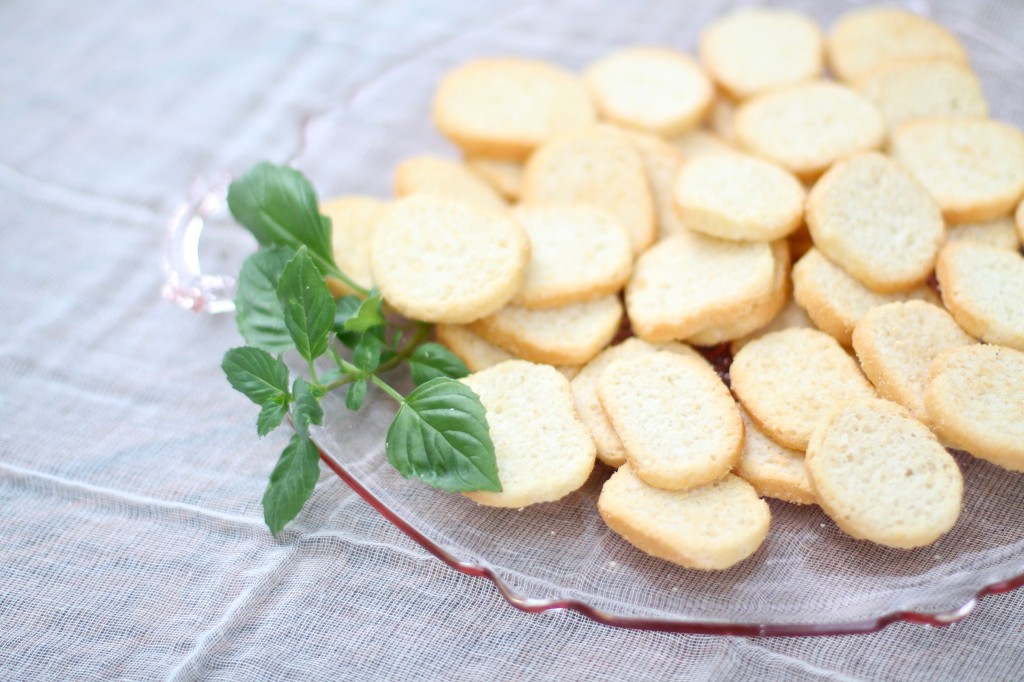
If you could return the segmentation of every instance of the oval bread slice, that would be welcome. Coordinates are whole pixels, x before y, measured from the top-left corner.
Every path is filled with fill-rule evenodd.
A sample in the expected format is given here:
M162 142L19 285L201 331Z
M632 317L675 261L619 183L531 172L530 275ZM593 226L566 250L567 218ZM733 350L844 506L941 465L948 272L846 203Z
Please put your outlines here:
M668 490L686 490L720 479L735 465L743 444L743 425L736 405L726 387L706 362L678 354L659 352L613 362L600 377L597 393L608 417L625 450L626 458L638 476L649 485Z
M632 269L632 252L628 234L616 217L605 210L583 206L561 206L557 207L520 207L513 215L526 231L531 242L531 255L521 287L512 300L513 305L529 308L549 308L560 307L617 293L627 282Z
M460 380L478 394L485 408L489 431L494 444L501 492L480 491L463 493L480 505L517 508L537 503L555 501L578 489L587 481L595 462L595 449L587 428L579 421L573 406L568 381L553 368L513 359Z
M886 64L924 58L937 59L968 65L967 53L956 37L945 28L930 20L902 9L879 6L870 6L847 12L833 26L826 39L826 52L830 69L839 79L851 81Z
M796 504L814 504L816 500L806 469L803 452L790 449L778 444L769 438L741 407L740 409L745 431L744 445L734 473L752 485L759 495L773 498Z
M538 363L578 365L588 362L613 339L619 329L623 313L622 306L616 295L600 298L559 308L539 310L508 306L471 324L471 329L485 339L525 359Z
M911 171L937 201L947 222L954 223L983 221L1009 214L1024 195L1024 133L1006 123L980 118L935 118L907 122L894 132L891 142L891 154Z
M807 224L814 243L825 256L870 289L882 293L907 291L924 282L932 271L938 251L945 238L945 227L940 209L927 190L899 165L880 153L871 152L855 155L835 165L821 177L809 194L807 205Z
M930 544L953 527L961 510L963 480L957 464L929 430L898 406L884 400L846 402L822 419L811 440L806 455L806 466L820 506L844 531L853 537L896 548L913 548Z
M950 349L975 343L974 339L962 330L950 314L941 308L921 301L892 302L872 309L856 324L853 335L853 345L862 370L878 391L881 396L903 406L918 420L928 423L924 402L929 367L933 359Z
M657 235L659 239L688 229L682 222L676 212L673 199L673 185L679 169L683 162L683 156L676 148L659 137L637 131L625 131L639 154L645 168L655 209L657 226Z
M806 195L802 185L794 176L780 166L764 160L739 154L701 156L685 161L678 173L673 188L675 207L681 221L689 228L714 237L731 240L771 241L786 236L801 225Z
M789 247L786 240L778 240L771 243L775 265L772 288L768 294L753 305L748 310L736 315L732 321L703 329L689 338L687 342L700 346L712 346L744 337L769 324L779 313L785 305L790 293L790 283L789 276L790 270Z
M726 153L733 153L739 151L734 141L725 139L719 135L702 129L697 129L671 139L670 143L675 148L687 159L707 154Z
M654 206L643 163L638 153L623 131L607 125L598 125L557 138L538 149L526 166L522 202L528 205L559 204L582 204L605 209L614 214L629 231L634 252L640 252L654 241L656 234Z
M495 312L507 303L520 287L530 253L529 239L520 224L503 214L474 208L453 200L430 196L414 196L396 201L382 217L375 231L371 255L372 278L387 301L398 311L410 318L431 322L466 323Z
M1024 257L1017 253L977 244L958 242L949 244L940 252L936 272L945 305L962 328L972 335L986 342L1024 350Z
M523 160L539 145L559 134L587 126L596 120L596 112L589 95L581 80L569 72L540 61L515 58L484 58L463 64L445 76L438 87L433 106L435 122L439 130L469 155L514 160Z
M943 60L928 59L908 62L901 61L881 67L859 79L854 87L877 106L885 119L889 130L893 131L903 123L914 119L934 117L973 116L983 117L988 115L988 107L978 78L966 65Z
M507 208L506 202L491 186L475 174L461 162L434 156L420 156L403 160L396 169L394 186L396 197L402 197L418 194L429 194L453 199L480 208L500 211Z
M524 168L522 162L481 157L471 157L466 160L467 165L506 199L512 201L516 201L521 197Z
M698 64L688 56L675 50L664 48L638 47L618 50L597 61L586 70L584 77L599 111L606 119L621 125L665 136L678 135L698 125L707 115L714 94L711 83Z
M609 528L631 544L648 554L688 568L707 570L725 570L746 559L758 549L767 535L770 523L770 512L768 506L747 482L730 474L710 484L686 491L667 491L649 486L637 477L628 464L619 468L604 485L598 500L599 513Z
M504 349L490 343L472 331L465 325L439 324L435 326L436 341L441 343L459 357L471 372L475 372L483 370L506 361L518 358ZM568 379L572 379L579 373L580 365L558 365L554 368Z
M777 163L806 181L815 179L835 162L855 153L880 148L885 134L883 118L874 105L861 95L846 87L828 81L818 80L752 98L741 105L736 113L736 132L740 145L749 152Z
M987 345L974 345L950 350L933 361L925 394L925 402L930 422L940 437L978 457L1010 470L1024 472L1024 353L1003 347Z
M770 244L762 242L730 242L688 231L666 238L641 255L635 263L632 277L626 289L626 304L635 334L649 341L663 341L690 337L705 328L728 323L738 314L748 310L770 293L774 279L775 263Z
M744 346L735 357L730 369L732 389L751 416L773 440L792 449L805 451L812 432L831 408L844 401L875 398L875 392L854 361L833 338L819 331L804 329L789 329L764 336Z
M1011 251L1016 251L1020 250L1021 242L1013 218L1009 216L1003 217L977 223L966 223L955 225L947 231L947 242L958 241L966 241Z
M703 361L702 357L696 351L682 343L671 342L660 344L652 344L635 337L631 337L616 345L608 347L587 363L571 381L571 387L577 411L581 419L589 428L597 449L597 457L606 464L613 467L621 466L626 460L625 451L601 404L597 394L599 382L605 370L614 362L618 360L638 357L660 351L673 352Z
M795 300L807 313L817 328L831 335L845 347L852 346L852 334L855 326L871 308L891 302L907 300L922 300L938 304L939 300L927 286L921 285L909 292L893 294L882 294L872 291L830 261L813 247L794 266L792 275Z
M374 232L388 205L385 201L360 195L335 198L320 205L320 212L331 220L333 254L338 267L357 284L368 289L373 286L370 259L371 246ZM336 278L328 277L327 282L334 296L342 296L356 293Z
M742 99L820 76L823 69L823 36L816 23L804 15L790 10L766 8L750 8L735 11L709 24L700 36L699 51L701 61L717 84L736 99Z

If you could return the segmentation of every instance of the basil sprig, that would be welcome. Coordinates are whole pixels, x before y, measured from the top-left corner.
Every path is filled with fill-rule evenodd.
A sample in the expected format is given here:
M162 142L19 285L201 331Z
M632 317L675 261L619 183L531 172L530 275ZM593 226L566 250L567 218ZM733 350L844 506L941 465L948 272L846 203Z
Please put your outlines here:
M339 269L333 257L334 248L329 218L320 214L316 192L307 178L294 169L263 162L231 184L227 202L234 218L255 236L262 247L242 264L236 299L237 327L248 345L228 350L221 365L231 385L261 408L256 422L259 437L278 427L289 414L295 432L281 454L263 498L264 520L274 535L296 517L313 492L319 476L319 450L311 438L310 427L323 423L322 397L330 391L344 390L346 408L359 411L371 384L388 395L400 405L384 443L388 459L404 478L414 477L445 491L502 490L484 408L477 394L457 380L469 373L465 365L443 346L427 341L431 325L418 321L406 342L406 328L387 322L380 293L360 286ZM417 388L405 397L380 377L384 372L407 365ZM308 376L291 378L281 354L294 349L306 362ZM324 280L326 275L342 281L358 294L334 300ZM327 356L334 367L319 374L316 361Z

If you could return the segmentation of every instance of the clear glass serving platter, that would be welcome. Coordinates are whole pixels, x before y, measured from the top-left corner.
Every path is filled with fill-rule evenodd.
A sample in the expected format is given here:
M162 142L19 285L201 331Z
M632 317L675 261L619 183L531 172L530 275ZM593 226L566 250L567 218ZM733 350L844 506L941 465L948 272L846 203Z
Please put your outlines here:
M491 509L401 478L385 460L384 437L395 408L387 397L373 394L359 413L347 412L340 397L327 396L325 425L314 433L326 464L383 515L454 570L491 579L507 602L527 612L569 607L610 625L685 632L745 635L800 635L868 632L901 620L941 626L965 617L983 595L1013 589L1024 583L1024 478L957 452L966 483L963 513L954 530L929 547L910 551L888 549L848 538L816 507L798 507L771 500L772 524L768 539L753 557L728 571L708 573L683 569L641 553L606 528L596 511L596 497L610 469L599 465L586 487L560 501L516 510ZM569 1L520 5L458 30L381 72L332 109L297 124L294 164L314 180L321 197L360 193L389 197L393 170L401 158L422 153L457 154L433 128L430 113L434 87L443 73L469 58L488 55L525 55L577 69L617 46L660 43L693 52L701 26L745 2L669 2L593 3ZM234 273L245 254L213 249L200 265L199 234L206 228L205 243L241 244L224 215L224 193L231 175L223 172L203 175L172 220L165 261L169 279L164 293L185 307L214 312L231 309L232 277L209 274L224 266ZM1024 125L1024 99L1014 94L1024 69L1024 53L1012 40L1006 5L913 2L907 6L952 28L967 46L988 95L993 117ZM825 26L859 2L791 0L776 3L809 13Z

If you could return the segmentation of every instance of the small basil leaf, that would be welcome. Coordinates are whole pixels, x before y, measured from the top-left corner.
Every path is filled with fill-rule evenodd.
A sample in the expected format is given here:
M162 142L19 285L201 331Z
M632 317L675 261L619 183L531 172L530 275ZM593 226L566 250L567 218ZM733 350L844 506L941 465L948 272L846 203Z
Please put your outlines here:
M262 437L268 434L280 425L287 413L288 406L286 402L275 403L270 402L264 404L257 418L257 431L259 436Z
M280 359L272 356L264 350L247 346L231 349L226 352L221 365L232 387L247 396L253 402L261 406L275 402L287 402L288 394L288 369Z
M335 313L335 303L324 280L311 259L306 248L302 246L288 263L281 274L277 291L278 298L282 305L285 323L299 353L307 360L313 360L326 352Z
M339 340L346 346L350 348L354 348L360 337L359 333L346 330L345 323L358 312L361 302L358 297L350 295L341 298L336 301L336 308L333 328Z
M437 377L461 378L469 375L469 370L461 360L441 344L431 342L420 345L409 358L409 364L413 380L417 386Z
M295 346L284 322L282 306L276 294L279 278L285 266L294 255L294 251L287 247L274 246L262 249L248 257L243 264L239 275L237 291L234 301L236 308L236 322L240 332L248 345L258 347L273 353L280 353Z
M347 390L345 401L346 407L352 411L358 411L361 407L365 399L367 391L367 381L363 378L350 384Z
M373 291L369 297L362 301L356 314L346 320L343 326L345 330L360 332L368 330L374 327L382 326L385 323L382 312L382 299L380 294Z
M484 408L478 396L464 384L448 378L438 377L419 386L407 397L393 420L386 439L386 449L389 461L403 477L416 477L435 487L452 492L479 490L501 491L493 445L490 437Z
M304 437L308 437L309 425L322 425L323 411L319 403L319 398L314 387L307 383L303 378L299 377L294 381L293 388L294 404L292 410L292 422L297 433Z
M253 234L262 246L281 245L296 249L305 245L322 272L328 273L337 269L332 252L330 219L320 214L317 196L314 187L303 174L293 168L262 162L232 182L228 189L227 202L233 217Z
M361 370L365 372L371 372L379 366L382 352L382 343L378 337L368 332L364 332L354 350L353 355L353 364Z
M295 518L313 492L320 473L319 464L319 451L308 437L304 437L297 433L292 437L282 453L272 473L262 501L264 510L264 519L272 534L277 535L286 524Z

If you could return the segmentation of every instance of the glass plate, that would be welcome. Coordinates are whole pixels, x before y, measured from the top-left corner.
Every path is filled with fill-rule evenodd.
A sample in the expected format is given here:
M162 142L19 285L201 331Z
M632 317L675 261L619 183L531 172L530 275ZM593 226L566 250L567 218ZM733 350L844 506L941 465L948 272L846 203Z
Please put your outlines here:
M683 569L641 553L606 528L596 512L596 496L611 470L599 465L586 487L559 502L515 510L490 509L402 478L387 464L382 442L395 407L386 397L374 394L359 414L349 413L338 396L326 397L326 424L315 433L324 461L371 505L434 555L462 573L490 578L508 602L526 612L568 607L609 625L684 632L744 635L801 635L869 632L899 620L935 625L949 624L969 615L981 595L1011 590L1024 583L1024 487L1019 476L957 452L966 482L963 513L955 528L932 546L910 551L889 549L848 538L816 507L799 507L771 500L772 524L768 539L755 555L729 571L708 573ZM442 73L475 56L510 54L540 57L575 70L619 45L667 44L693 52L699 28L743 2L643 2L591 5L572 1L523 5L460 30L377 75L336 108L303 122L292 163L314 180L322 197L359 193L389 196L394 165L403 157L424 153L457 154L430 123L431 97ZM199 231L218 224L227 230L222 201L229 176L220 172L202 177L172 221L166 256L167 296L188 308L215 312L230 309L232 278L202 273L199 262ZM1024 99L1014 96L1024 57L1007 35L1011 27L996 7L916 2L909 6L955 30L966 44L987 92L994 117L1024 124ZM825 27L856 2L795 0L781 3L815 16Z

